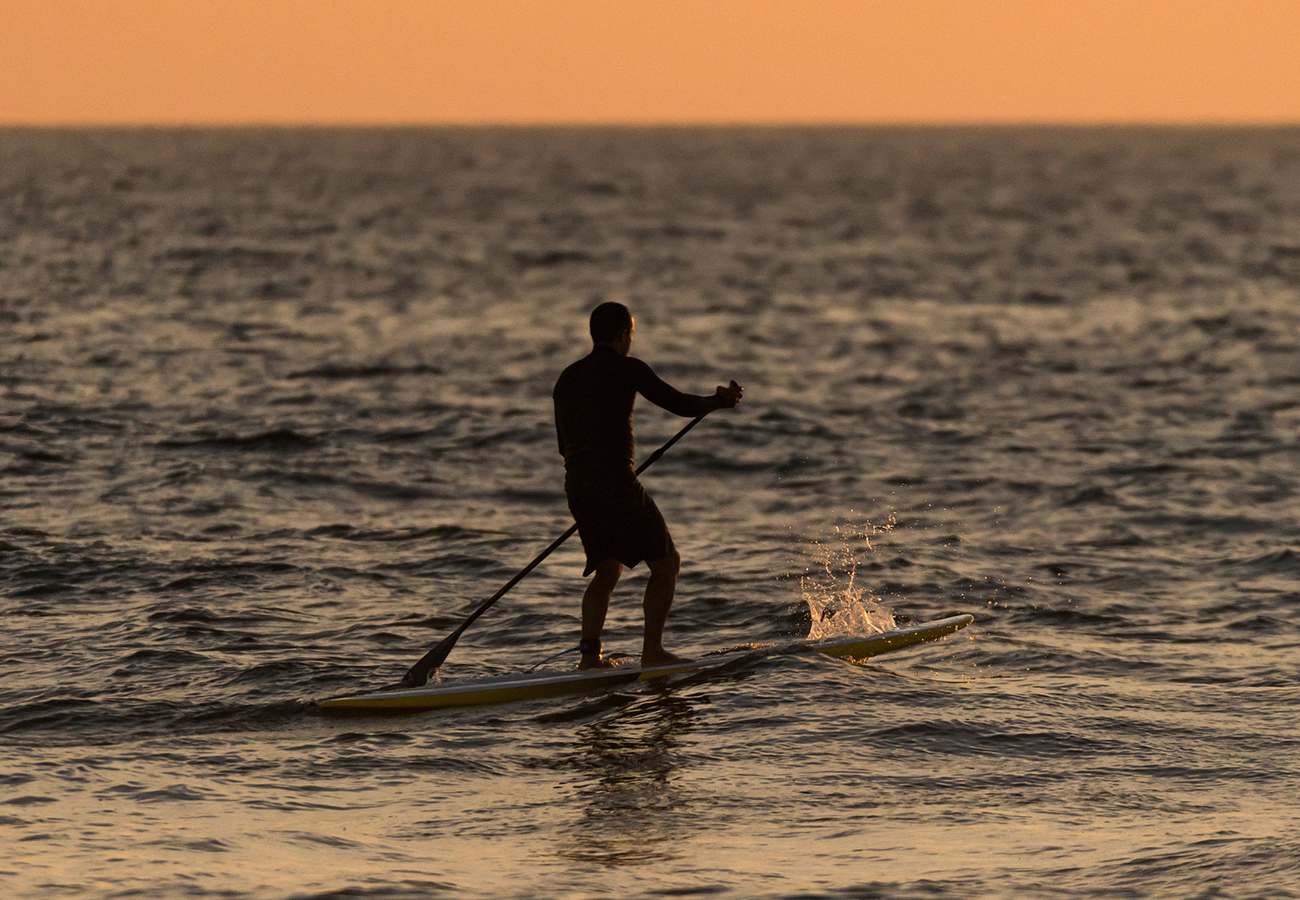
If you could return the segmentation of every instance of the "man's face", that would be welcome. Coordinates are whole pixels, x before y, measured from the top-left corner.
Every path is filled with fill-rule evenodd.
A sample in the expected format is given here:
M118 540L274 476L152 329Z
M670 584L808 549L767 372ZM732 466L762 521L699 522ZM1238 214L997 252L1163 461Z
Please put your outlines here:
M634 319L629 329L621 335L617 345L618 352L622 355L626 356L629 352L635 327Z

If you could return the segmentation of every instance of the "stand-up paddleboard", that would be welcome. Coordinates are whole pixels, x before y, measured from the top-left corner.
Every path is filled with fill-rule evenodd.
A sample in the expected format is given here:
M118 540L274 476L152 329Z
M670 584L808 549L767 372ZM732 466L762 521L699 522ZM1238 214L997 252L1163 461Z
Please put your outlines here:
M806 648L834 657L861 660L945 637L973 622L972 615L960 615L864 637L839 638L825 641L749 645L709 654L686 663L641 669L630 656L608 669L574 670L546 670L519 674L434 684L419 688L331 698L319 702L320 707L327 710L409 711L506 703L596 691L623 684L717 667L748 656L772 654Z

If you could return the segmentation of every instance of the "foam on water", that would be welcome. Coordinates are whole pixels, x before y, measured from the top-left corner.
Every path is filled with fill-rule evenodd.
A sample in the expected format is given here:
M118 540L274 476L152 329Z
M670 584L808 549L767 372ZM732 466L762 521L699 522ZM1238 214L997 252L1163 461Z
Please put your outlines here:
M813 565L800 580L802 598L808 607L811 619L807 640L817 641L846 636L877 634L897 627L893 614L859 582L858 567L860 559L876 552L873 539L890 533L897 524L892 515L885 525L864 524L837 526L833 540L812 542Z

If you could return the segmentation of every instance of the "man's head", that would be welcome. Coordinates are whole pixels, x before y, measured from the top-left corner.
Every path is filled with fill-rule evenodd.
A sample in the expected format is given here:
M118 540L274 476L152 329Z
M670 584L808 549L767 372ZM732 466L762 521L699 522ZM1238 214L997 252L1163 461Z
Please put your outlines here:
M611 345L625 356L628 351L634 326L634 321L629 309L625 305L615 302L604 302L594 309L590 318L590 331L593 343Z

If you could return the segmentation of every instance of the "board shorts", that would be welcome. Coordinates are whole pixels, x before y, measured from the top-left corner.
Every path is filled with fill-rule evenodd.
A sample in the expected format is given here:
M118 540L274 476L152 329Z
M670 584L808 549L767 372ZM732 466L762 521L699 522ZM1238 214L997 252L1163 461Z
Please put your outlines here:
M577 526L586 557L585 577L602 563L613 558L630 569L645 560L659 559L671 553L675 548L664 519L653 500L630 471L625 476L590 479L566 475L565 489L569 507Z

